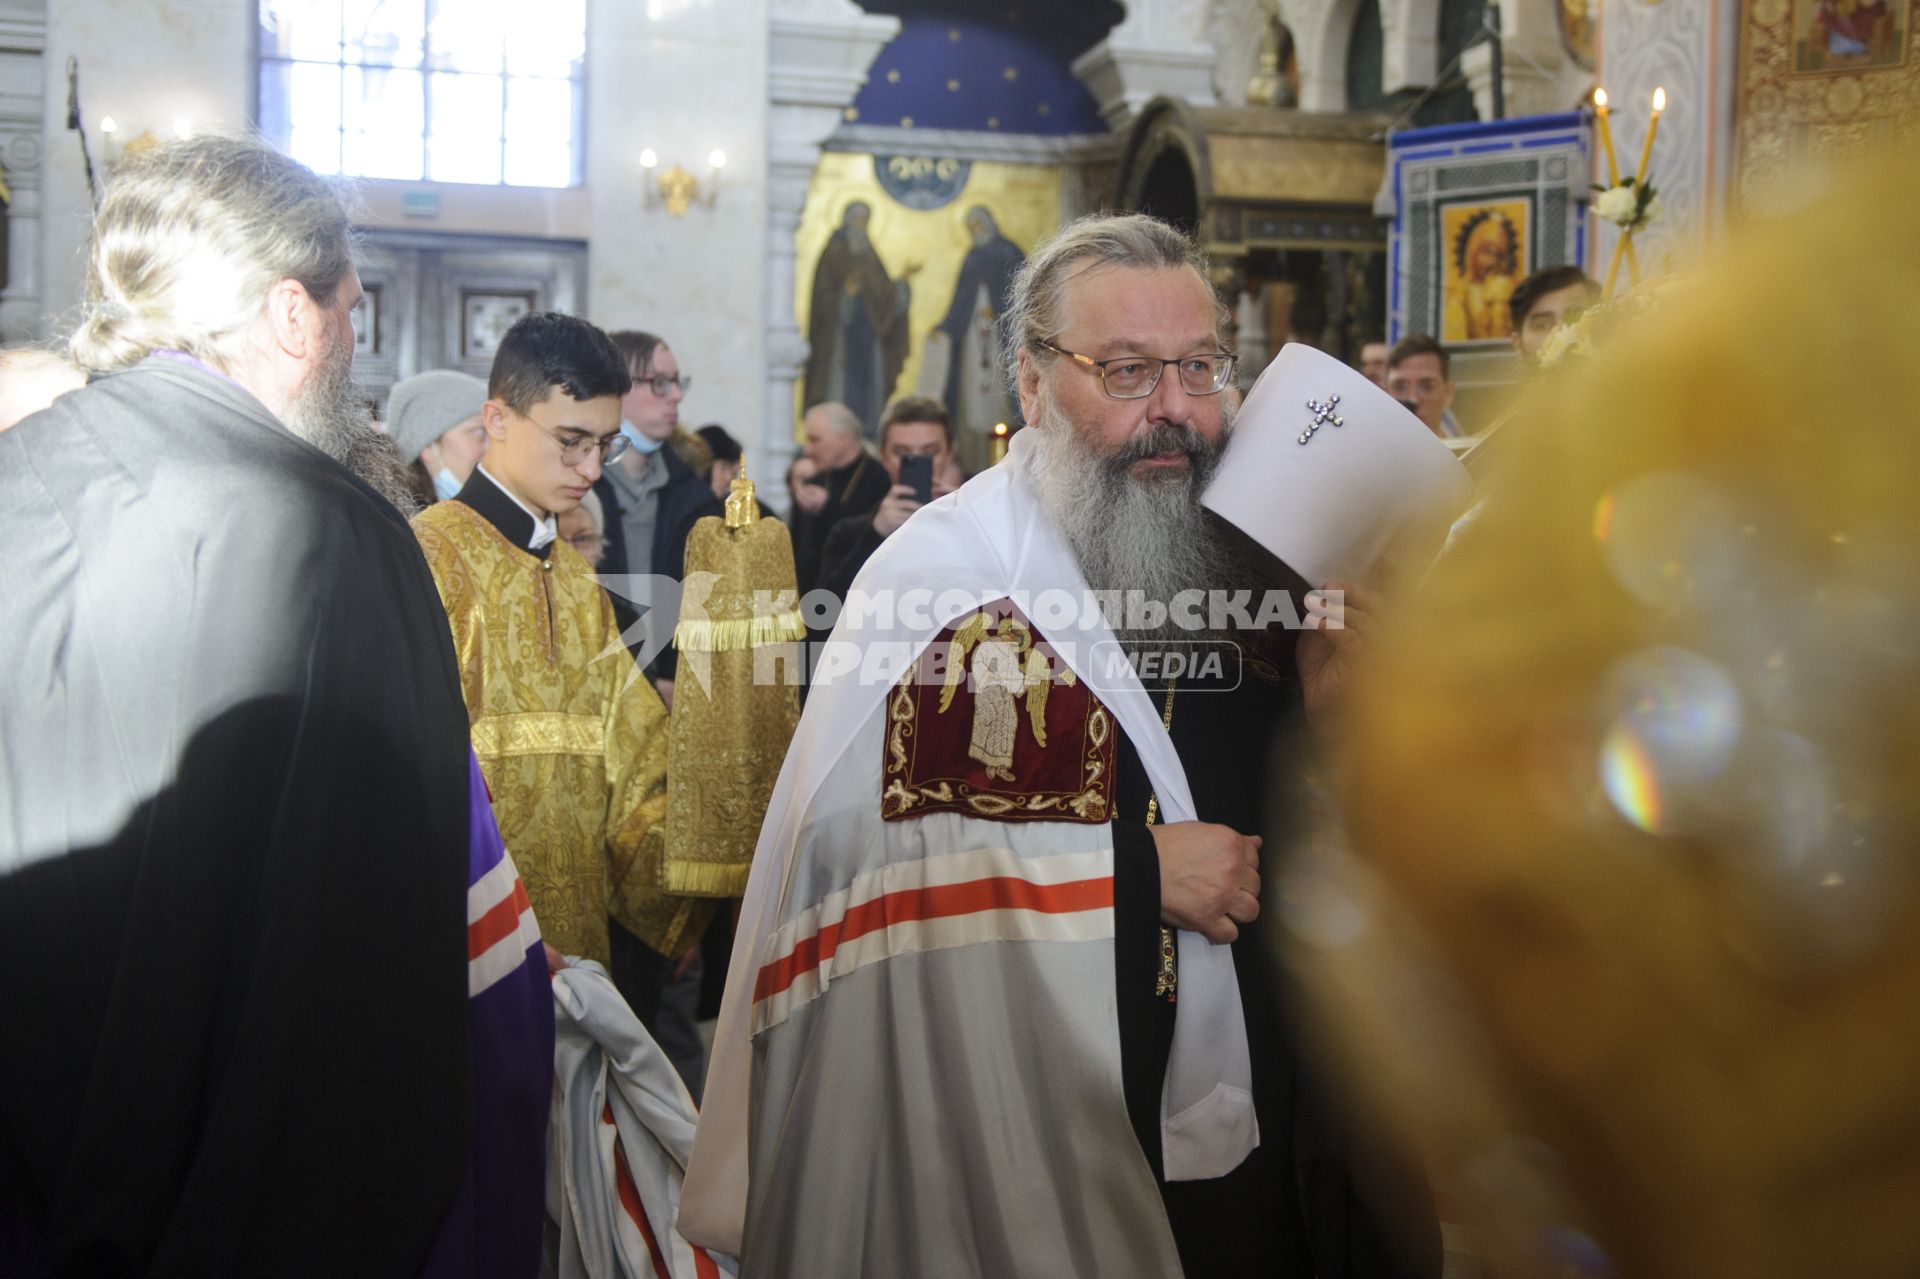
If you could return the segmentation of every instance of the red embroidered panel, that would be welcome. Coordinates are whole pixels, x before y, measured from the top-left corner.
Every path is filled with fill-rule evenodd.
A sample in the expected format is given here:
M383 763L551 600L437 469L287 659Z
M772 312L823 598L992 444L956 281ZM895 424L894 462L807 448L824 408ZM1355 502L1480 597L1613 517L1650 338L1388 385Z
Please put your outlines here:
M1010 600L1002 599L962 619L940 634L889 694L883 752L882 818L893 822L942 811L1001 821L1039 820L1102 823L1110 819L1116 727L1109 711L1058 657Z

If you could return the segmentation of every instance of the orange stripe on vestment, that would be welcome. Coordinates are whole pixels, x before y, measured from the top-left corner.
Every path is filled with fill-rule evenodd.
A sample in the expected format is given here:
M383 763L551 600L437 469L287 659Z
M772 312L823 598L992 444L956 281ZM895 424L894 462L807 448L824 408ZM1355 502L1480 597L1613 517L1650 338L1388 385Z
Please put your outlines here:
M468 926L468 960L476 959L496 943L517 931L522 913L531 909L523 883L516 879L511 893Z
M616 1132L613 1145L615 1160L615 1176L618 1198L629 1219L636 1227L647 1247L657 1279L673 1279L641 1201L627 1161ZM609 1103L603 1103L602 1123L611 1126L615 1123Z
M1043 885L1020 877L1000 876L952 884L901 889L851 906L840 920L822 927L815 935L797 941L789 954L764 966L757 975L754 994L755 1003L787 989L796 980L831 959L841 945L873 932L902 924L1000 910L1025 910L1051 915L1113 907L1113 881L1111 876Z

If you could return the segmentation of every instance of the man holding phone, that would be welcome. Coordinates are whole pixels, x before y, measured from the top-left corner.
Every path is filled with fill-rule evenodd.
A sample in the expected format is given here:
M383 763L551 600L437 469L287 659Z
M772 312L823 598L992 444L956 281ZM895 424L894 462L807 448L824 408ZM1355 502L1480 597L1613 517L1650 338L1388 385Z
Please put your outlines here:
M951 457L951 428L948 414L939 401L924 397L904 397L891 404L882 419L880 439L881 461L892 483L888 492L873 509L838 521L827 534L817 585L844 599L856 575L874 551L920 507L956 487L947 481Z

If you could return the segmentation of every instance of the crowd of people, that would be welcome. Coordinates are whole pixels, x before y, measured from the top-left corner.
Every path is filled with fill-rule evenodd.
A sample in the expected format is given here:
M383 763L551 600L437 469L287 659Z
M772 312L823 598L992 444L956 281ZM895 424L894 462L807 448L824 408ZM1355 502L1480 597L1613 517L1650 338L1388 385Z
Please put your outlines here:
M1474 433L1463 427L1451 411L1455 396L1451 352L1431 335L1418 333L1405 336L1390 347L1383 339L1362 343L1358 366L1365 376L1404 403L1437 437L1456 440ZM1577 266L1561 265L1539 269L1521 281L1505 299L1510 345L1528 371L1539 369L1547 341L1557 329L1574 321L1601 298L1601 286Z
M795 587L892 598L949 586L980 602L831 637L905 655L884 677L817 678L771 803L743 902L670 894L659 873L678 659L651 599L610 583L681 577L695 526L723 514L743 449L722 427L681 425L689 379L665 338L553 312L526 315L503 336L487 379L434 370L397 383L376 426L352 388L353 227L334 188L259 142L202 136L127 158L100 205L72 361L7 356L0 475L9 678L0 816L0 997L11 1039L0 1059L0 1274L538 1275L555 1228L586 1229L554 1169L583 1135L555 1136L555 981L603 970L644 1031L608 1069L662 1054L688 1089L662 1102L693 1134L648 1165L680 1198L672 1220L623 1195L646 1174L620 1120L609 1240L631 1227L658 1274L1438 1276L1441 1238L1420 1153L1350 1110L1270 956L1272 842L1304 827L1321 736L1340 720L1375 618L1368 583L1305 580L1202 507L1240 404L1223 312L1192 242L1145 215L1085 217L1037 247L1011 283L1006 370L1024 421L1004 461L966 477L941 402L907 396L867 424L841 402L809 406L788 484ZM1303 628L1194 635L1165 620L1042 622L1018 602L1056 588L1166 600L1192 590L1284 592L1308 618ZM1361 370L1441 437L1458 436L1448 350L1419 334L1362 349ZM1234 680L1094 678L1070 656L1116 638L1131 645L1243 644ZM1524 280L1509 297L1514 349L1528 361L1598 290L1574 267Z

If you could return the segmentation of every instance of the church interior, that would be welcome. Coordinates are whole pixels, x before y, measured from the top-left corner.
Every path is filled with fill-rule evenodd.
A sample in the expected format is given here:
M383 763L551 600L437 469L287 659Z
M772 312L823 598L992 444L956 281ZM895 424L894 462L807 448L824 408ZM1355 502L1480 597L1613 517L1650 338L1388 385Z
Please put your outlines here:
M1666 93L1650 167L1662 214L1640 231L1635 264L1650 275L1710 261L1731 226L1793 207L1847 159L1911 148L1916 112L1910 16L1889 5L1861 53L1825 53L1817 1L1600 0L1006 0L672 0L516 6L307 0L10 0L0 19L0 153L9 199L0 331L9 342L56 339L80 302L90 194L127 147L196 130L255 128L303 162L356 180L365 257L356 374L377 404L393 382L434 367L485 373L492 335L526 309L556 308L668 335L693 383L684 416L736 436L771 498L796 447L797 409L825 397L826 334L813 296L822 253L858 204L883 283L863 327L886 326L867 385L840 389L868 424L893 396L929 391L958 411L957 449L970 471L986 461L1005 395L964 378L971 298L955 291L976 243L1011 261L1064 221L1097 208L1149 210L1197 234L1231 314L1244 385L1286 341L1304 341L1353 362L1367 342L1429 332L1455 352L1456 414L1469 434L1497 419L1522 368L1499 333L1450 328L1441 297L1461 283L1462 221L1491 208L1509 280L1562 263L1603 275L1619 230L1591 210L1607 164L1593 106L1597 87L1611 98L1611 147L1627 165L1647 133L1654 91Z
M1446 441L1482 481L1474 446L1555 412L1589 433L1552 455L1522 440L1510 450L1538 487L1471 531L1502 554L1436 568L1416 627L1381 651L1400 682L1361 703L1349 818L1281 888L1297 955L1325 956L1333 1041L1382 1110L1427 1133L1449 1279L1536 1275L1892 1275L1920 1252L1908 1226L1920 1116L1874 1085L1919 1062L1910 726L1862 720L1859 739L1772 731L1766 760L1738 759L1744 825L1674 830L1687 795L1660 785L1713 724L1777 722L1892 690L1878 717L1915 702L1912 546L1874 559L1843 513L1862 490L1913 533L1865 463L1792 489L1783 467L1823 468L1769 413L1854 406L1822 429L1893 448L1914 341L1909 297L1819 301L1869 340L1851 350L1823 337L1829 311L1769 315L1765 274L1794 254L1783 226L1835 250L1855 229L1820 212L1861 171L1910 175L1920 160L1920 0L411 0L0 0L0 341L58 346L82 309L92 211L124 158L172 138L246 130L351 190L363 297L354 312L354 382L377 421L395 384L435 369L486 377L502 338L521 316L553 310L666 338L683 379L682 425L724 427L770 513L785 514L810 407L846 404L873 445L888 405L914 395L944 406L961 474L991 469L1023 426L997 323L1012 278L1038 243L1088 212L1148 212L1204 250L1243 392L1293 343L1359 368L1373 349L1430 337L1450 354ZM1687 486L1743 429L1708 417L1741 406L1810 545L1807 559L1660 523L1677 509L1741 527L1742 494ZM1522 279L1571 267L1597 285L1616 330L1670 308L1662 345L1599 333L1642 363L1604 363L1571 334L1541 354L1522 345L1507 304ZM1562 787L1560 727L1590 709L1547 666L1578 663L1626 709L1583 788ZM1726 643L1768 691L1729 711L1730 684L1680 651ZM1617 871L1568 870L1596 810L1619 819ZM1762 889L1708 856L1718 841L1774 850ZM1745 251L1746 284L1696 302L1685 282ZM1780 273L1781 298L1818 286L1815 253ZM1778 378L1802 354L1825 362L1804 386ZM1830 650L1855 679L1800 674ZM1607 643L1654 664L1608 667ZM1910 207L1875 224L1903 238Z

